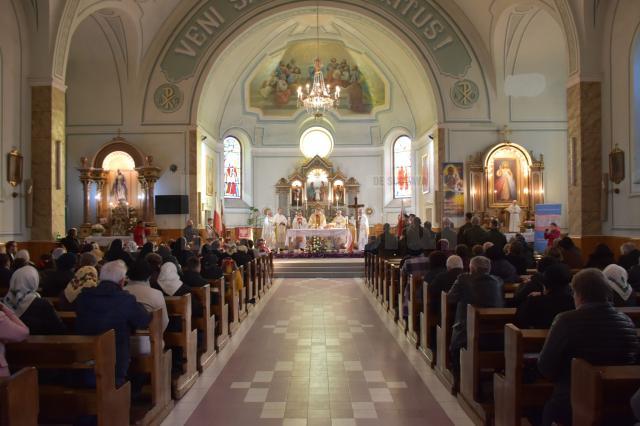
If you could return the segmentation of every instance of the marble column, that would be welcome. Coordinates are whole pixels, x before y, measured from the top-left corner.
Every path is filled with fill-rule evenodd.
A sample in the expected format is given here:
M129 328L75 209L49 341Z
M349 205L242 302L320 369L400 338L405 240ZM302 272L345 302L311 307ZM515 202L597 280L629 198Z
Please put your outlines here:
M33 185L33 202L36 207L33 211L33 226L31 232L31 240L52 240L58 234L65 235L65 101L65 92L52 84L46 86L32 86L31 91L31 165Z
M193 221L196 228L198 228L201 223L200 207L198 197L198 174L203 172L199 170L200 137L196 128L189 131L187 151L188 149L188 172L189 204L189 216Z
M155 224L155 211L154 188L157 178L153 177L146 177L146 186L147 208L147 221Z
M567 91L568 115L568 132L570 151L568 169L574 169L575 179L569 182L568 222L570 234L574 236L599 235L601 231L601 200L602 168L602 145L601 110L602 106L601 91L601 83L582 81L569 87Z
M434 174L434 180L431 187L435 190L434 199L435 203L434 210L433 227L442 227L443 208L444 208L442 185L442 174L440 169L442 162L446 161L445 156L445 141L446 129L438 126L434 135L433 145L434 143L434 155L433 164L435 169Z
M90 211L90 186L91 182L89 178L82 178L81 181L83 188L83 224L90 224L90 217L89 219Z

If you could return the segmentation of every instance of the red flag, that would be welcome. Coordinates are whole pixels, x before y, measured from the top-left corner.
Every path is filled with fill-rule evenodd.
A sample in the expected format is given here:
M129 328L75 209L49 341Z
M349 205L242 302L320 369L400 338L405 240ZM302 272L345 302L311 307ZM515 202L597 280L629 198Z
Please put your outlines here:
M404 222L405 212L404 203L402 200L401 209L399 216L397 227L397 238L401 237L403 232L405 223Z
M219 237L223 235L222 208L222 203L220 203L220 201L216 196L216 204L214 212L214 228Z

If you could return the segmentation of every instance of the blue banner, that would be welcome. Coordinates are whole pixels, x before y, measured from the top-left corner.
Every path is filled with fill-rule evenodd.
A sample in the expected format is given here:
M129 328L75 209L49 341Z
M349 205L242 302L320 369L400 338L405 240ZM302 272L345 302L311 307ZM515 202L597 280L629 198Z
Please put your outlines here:
M562 204L537 204L535 207L535 239L534 248L537 253L544 253L547 246L547 242L544 237L544 233L552 222L557 224L559 226L561 215Z

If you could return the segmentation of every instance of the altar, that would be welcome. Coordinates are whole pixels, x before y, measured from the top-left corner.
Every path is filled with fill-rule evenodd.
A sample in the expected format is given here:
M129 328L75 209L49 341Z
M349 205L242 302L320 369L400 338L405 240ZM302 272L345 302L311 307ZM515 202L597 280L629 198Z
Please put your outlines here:
M316 236L321 238L334 239L342 239L346 242L345 246L348 251L352 247L353 241L351 230L347 228L331 228L329 229L288 229L286 235L286 246L291 247L296 238L303 237L309 237Z

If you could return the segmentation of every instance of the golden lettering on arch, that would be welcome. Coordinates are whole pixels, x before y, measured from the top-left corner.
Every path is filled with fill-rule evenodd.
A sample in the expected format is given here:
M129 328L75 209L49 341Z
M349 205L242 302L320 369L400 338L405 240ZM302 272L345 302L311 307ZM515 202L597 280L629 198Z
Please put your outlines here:
M192 77L210 46L214 44L215 40L233 25L233 23L259 5L273 0L205 0L194 12L178 31L163 57L160 67L168 81L175 83ZM379 0L378 5L371 3L373 9L386 8L404 23L405 32L410 36L414 36L417 42L425 46L442 74L462 79L470 69L473 58L454 25L445 13L431 0ZM294 4L303 0L285 0L277 3ZM347 4L350 0L344 0Z

